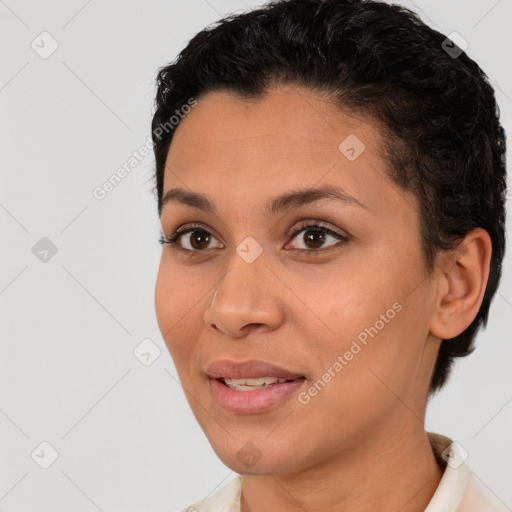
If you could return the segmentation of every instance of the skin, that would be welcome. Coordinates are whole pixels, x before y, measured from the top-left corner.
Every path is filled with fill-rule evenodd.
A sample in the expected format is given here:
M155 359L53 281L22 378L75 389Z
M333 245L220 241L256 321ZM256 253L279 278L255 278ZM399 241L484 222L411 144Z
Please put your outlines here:
M480 228L468 234L456 250L440 254L433 272L427 274L420 239L417 198L395 185L386 175L379 128L373 121L335 109L327 98L300 86L276 85L262 99L247 101L223 90L207 93L177 127L167 158L164 179L164 192L176 187L208 195L218 208L217 216L174 201L164 205L161 217L162 233L169 238L184 223L198 222L210 233L210 244L193 243L194 233L185 234L180 242L192 252L181 254L164 244L155 292L155 305L159 326L194 414L220 459L229 467L242 475L242 512L371 510L408 512L425 510L443 475L423 429L428 387L441 339L454 337L469 325L478 312L488 277L491 244L488 234ZM307 405L299 402L296 394L266 412L255 414L227 413L213 400L204 367L216 359L264 360L306 376L303 392L319 379L365 328L372 326L396 302L403 307ZM317 201L268 217L260 209L271 198L297 188L334 184L366 206L333 200ZM288 231L302 221L323 221L339 232L351 235L346 243L320 230L326 239L322 246L307 245L307 228L292 238ZM351 133L365 143L365 150L352 162L337 147ZM250 235L264 250L251 264L240 257L235 248ZM251 467L236 455L250 441L261 456ZM308 258L304 252L318 252Z

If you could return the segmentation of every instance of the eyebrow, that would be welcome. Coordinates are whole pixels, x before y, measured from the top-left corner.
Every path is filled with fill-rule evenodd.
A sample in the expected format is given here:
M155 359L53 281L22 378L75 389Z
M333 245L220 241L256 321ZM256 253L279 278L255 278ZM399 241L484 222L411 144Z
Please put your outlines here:
M317 201L326 199L337 200L363 208L368 210L368 207L355 198L349 195L341 189L333 185L326 184L320 187L314 188L306 188L291 191L276 197L269 201L263 208L263 213L269 217L277 214L280 212L312 203ZM218 212L214 202L205 195L199 193L187 191L181 188L175 188L168 191L162 196L161 209L167 204L171 202L177 202L216 215Z

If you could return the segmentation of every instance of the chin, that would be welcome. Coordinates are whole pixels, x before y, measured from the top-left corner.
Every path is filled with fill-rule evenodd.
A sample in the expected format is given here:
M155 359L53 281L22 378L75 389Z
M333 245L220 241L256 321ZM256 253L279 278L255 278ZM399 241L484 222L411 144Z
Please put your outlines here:
M226 444L221 446L211 443L212 447L219 458L227 467L239 474L244 475L264 476L289 474L299 470L300 462L291 458L296 455L296 451L293 447L289 447L284 443L275 440L272 442L267 438L264 437L253 442L247 437L237 441L235 437L228 439Z

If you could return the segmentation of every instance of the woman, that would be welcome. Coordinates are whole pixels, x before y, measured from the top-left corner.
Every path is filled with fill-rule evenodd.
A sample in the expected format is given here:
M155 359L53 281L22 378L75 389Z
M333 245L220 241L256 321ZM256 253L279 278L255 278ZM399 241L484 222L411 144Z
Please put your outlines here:
M454 42L426 26L409 10L377 2L326 0L281 0L244 14L232 16L197 34L174 62L159 71L156 108L152 125L163 252L154 296L159 326L194 414L221 461L240 475L210 497L183 510L212 511L444 511L496 510L470 472L464 447L439 434L425 431L424 421L427 399L446 383L454 358L469 354L479 327L486 324L490 303L499 283L504 249L505 136L499 122L494 94L482 71Z

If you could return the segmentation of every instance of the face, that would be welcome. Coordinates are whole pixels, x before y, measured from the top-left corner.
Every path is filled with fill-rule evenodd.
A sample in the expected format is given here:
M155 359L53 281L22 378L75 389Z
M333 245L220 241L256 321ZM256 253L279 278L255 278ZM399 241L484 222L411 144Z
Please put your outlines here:
M157 320L194 414L222 462L240 474L286 474L328 464L379 438L418 422L424 411L429 378L438 348L429 333L429 321L436 288L427 274L422 255L416 198L395 185L386 175L380 133L374 122L336 110L330 102L312 91L296 86L276 86L262 99L247 101L226 92L209 92L178 125L166 160L163 195L168 194L161 215L162 235L171 240L177 230L184 231L173 244L164 244L155 292ZM244 387L261 381L226 381L243 387L231 390L220 378L279 377L288 379L259 389ZM299 191L329 187L339 195L301 194L276 202L275 198ZM177 188L207 197L209 205L181 194L169 193ZM219 360L233 365L210 369ZM273 372L264 362L284 369Z

